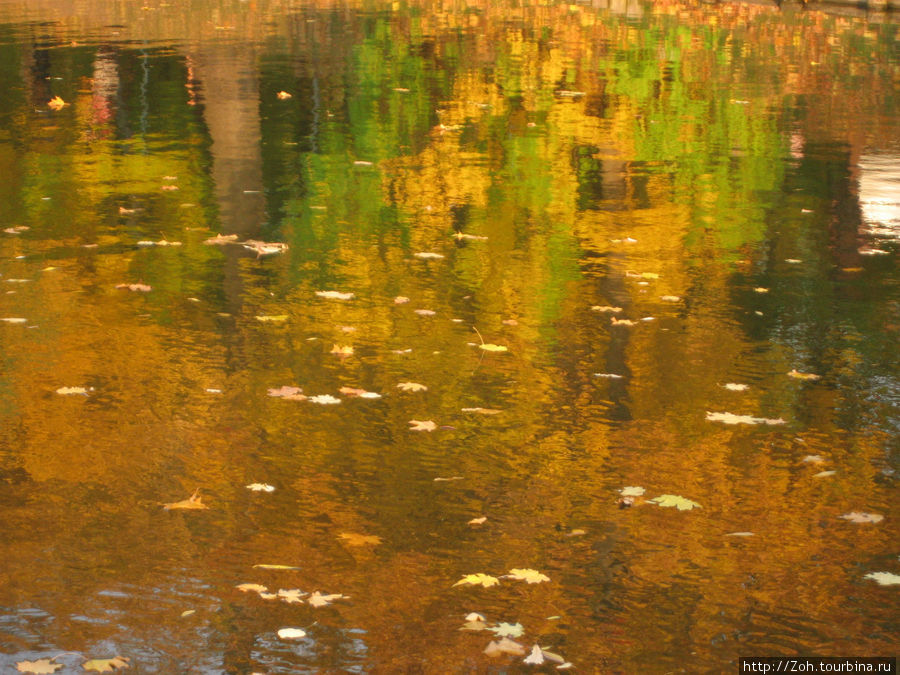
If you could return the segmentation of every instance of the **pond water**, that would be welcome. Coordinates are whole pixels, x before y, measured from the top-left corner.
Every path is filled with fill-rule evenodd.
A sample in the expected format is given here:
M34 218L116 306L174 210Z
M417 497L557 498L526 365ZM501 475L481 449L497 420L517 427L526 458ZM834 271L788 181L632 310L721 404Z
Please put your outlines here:
M136 673L503 673L524 671L535 643L573 664L573 672L737 672L738 657L760 655L895 655L900 627L898 472L900 461L900 53L897 24L880 17L748 4L455 2L19 1L1 0L0 16L0 671L45 658L74 674L87 659L123 657ZM484 649L507 636L525 651L491 656ZM304 638L279 637L283 628L303 629Z

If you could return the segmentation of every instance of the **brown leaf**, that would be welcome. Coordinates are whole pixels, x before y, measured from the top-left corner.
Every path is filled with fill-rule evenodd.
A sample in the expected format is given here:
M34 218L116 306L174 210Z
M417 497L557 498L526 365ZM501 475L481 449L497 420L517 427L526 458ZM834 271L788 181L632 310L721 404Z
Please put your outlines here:
M209 507L203 504L199 495L199 487L188 499L177 502L162 504L166 510L181 509L192 509L199 510L208 509Z

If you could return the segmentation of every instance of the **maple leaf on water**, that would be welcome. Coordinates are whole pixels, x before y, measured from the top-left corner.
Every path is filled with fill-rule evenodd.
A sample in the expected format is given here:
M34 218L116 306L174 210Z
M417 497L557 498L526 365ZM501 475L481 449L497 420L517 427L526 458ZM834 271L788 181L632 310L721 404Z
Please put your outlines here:
M16 667L17 671L25 673L44 674L53 673L58 669L63 668L63 664L54 663L52 659L45 658L34 661L21 661L16 663Z
M425 385L413 382L401 382L395 386L403 391L414 392L425 391L429 388Z
M508 574L504 576L508 578L525 581L530 584L545 582L550 581L549 577L533 569L526 569L515 568L510 570Z
M379 536L373 535L367 535L352 533L342 533L338 535L341 540L352 546L356 546L377 545L383 541Z
M298 387L288 386L284 386L277 388L271 388L267 390L268 396L282 398L288 400L306 400L306 396L302 394L302 389Z
M879 514L866 513L862 512L852 512L840 516L840 518L856 523L877 523L883 520L883 516Z
M702 508L700 504L680 496L668 494L664 494L649 500L649 501L657 504L662 507L674 507L680 510L691 510L695 508Z
M250 592L263 593L268 590L266 586L260 584L252 583L243 583L236 586L237 589L243 592Z
M344 386L339 388L339 393L351 397L356 397L370 399L374 399L381 398L381 395L375 392L370 392L360 388L348 387Z
M113 672L118 669L125 669L130 667L128 658L119 656L107 659L93 659L82 664L82 668L86 671L95 671L100 673Z
M230 234L228 235L218 234L214 237L206 239L203 243L206 245L222 245L237 242L238 238L238 234Z
M60 96L55 96L47 102L47 106L52 109L56 111L60 110L68 104Z
M271 485L263 483L252 483L245 486L248 489L255 492L271 492L275 491L275 487Z
M759 424L772 425L776 425L785 424L785 420L778 418L773 419L767 418L754 417L747 415L736 415L732 413L711 412L706 411L706 419L710 421L716 421L728 424L742 424L755 425Z
M496 636L501 637L516 638L524 634L524 626L520 623L511 624L506 622L500 622L497 626L489 627L489 630L495 633Z
M454 587L464 585L480 585L486 588L499 584L499 580L495 577L482 573L476 573L463 576L464 577L452 585Z
M179 509L192 509L199 510L208 509L209 507L202 503L198 488L188 499L177 502L163 504L164 509L168 510Z
M308 604L313 607L323 607L331 604L335 600L348 597L342 594L322 594L318 591L314 591L310 596L307 601Z
M303 602L302 597L307 594L298 589L278 589L277 597L290 604Z
M409 430L412 431L426 431L430 432L436 429L437 427L436 423L430 420L421 421L413 419L408 422L411 426Z
M341 403L341 399L332 396L328 394L322 395L317 395L309 397L308 400L313 403L323 405L330 405L337 404Z
M900 575L887 572L873 572L865 575L864 578L875 580L880 585L896 585L900 584Z

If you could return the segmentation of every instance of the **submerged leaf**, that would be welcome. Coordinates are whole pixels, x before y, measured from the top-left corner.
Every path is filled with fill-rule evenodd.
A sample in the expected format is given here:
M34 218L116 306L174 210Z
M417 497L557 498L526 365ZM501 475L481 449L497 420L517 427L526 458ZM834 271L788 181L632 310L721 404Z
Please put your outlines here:
M348 356L354 354L354 348L349 345L340 345L334 344L330 352L332 354L336 354L342 356Z
M649 500L649 501L657 504L662 507L674 507L680 510L691 510L694 508L702 508L700 504L680 496L668 494L664 494Z
M382 541L381 537L374 535L367 535L352 533L340 533L338 537L349 545L354 546L379 545Z
M460 580L453 584L454 587L462 585L480 585L486 588L499 584L499 580L495 577L482 573L471 574L466 575Z
M523 568L514 568L509 571L509 574L505 575L505 577L517 580L525 581L530 584L545 582L549 582L551 578L533 569Z
M199 487L188 499L177 502L163 504L164 509L168 510L179 509L192 509L199 510L208 509L209 507L203 504L199 495Z
M125 657L117 656L109 659L93 659L82 664L82 668L86 671L95 671L100 673L113 672L118 669L124 669L129 668L129 659Z
M524 655L526 650L524 646L508 638L505 637L498 641L491 641L484 651L485 655L492 657L499 656L503 654L509 654L519 656Z

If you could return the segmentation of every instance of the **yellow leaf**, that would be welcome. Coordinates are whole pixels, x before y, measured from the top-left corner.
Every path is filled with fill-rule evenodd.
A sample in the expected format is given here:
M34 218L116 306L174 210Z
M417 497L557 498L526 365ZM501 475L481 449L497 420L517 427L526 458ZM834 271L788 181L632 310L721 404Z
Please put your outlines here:
M622 307L608 306L601 306L597 305L591 307L592 312L593 311L608 313L618 313L622 311Z
M483 343L478 346L483 350L491 352L505 352L509 349L505 346L488 343Z
M56 394L67 395L87 395L88 391L85 387L61 387L56 390Z
M491 415L498 414L503 411L497 409L493 409L478 407L470 407L468 408L461 408L461 412L478 413L476 414Z
M236 586L237 589L243 592L253 592L262 593L268 591L267 587L259 584L251 583L244 583Z
M177 502L162 504L166 510L181 509L192 509L199 510L208 509L209 507L203 504L199 495L199 487L188 499Z
M54 673L57 670L63 667L63 664L53 663L51 659L40 659L36 661L22 661L16 663L16 667L19 672L27 673L42 674Z
M318 591L314 591L307 601L310 606L317 607L321 607L329 605L335 600L347 597L342 594L322 594Z
M414 431L428 431L430 432L436 429L437 427L436 423L430 420L422 421L413 419L408 422L411 426L409 430Z
M695 508L702 508L701 505L683 497L675 495L666 494L648 500L657 504L662 507L674 507L680 510L691 510Z
M54 96L47 104L49 108L57 111L68 105L62 98L58 96Z
M852 512L839 517L856 523L878 523L884 518L881 514L876 514L860 512Z
M93 659L81 664L85 671L92 670L101 673L112 672L118 669L122 669L129 668L128 658L118 656L108 659Z
M476 573L474 574L467 575L453 585L455 587L461 585L480 585L486 588L499 584L499 580L495 577L481 573Z
M306 636L306 632L302 629L296 628L282 628L277 631L278 637L282 639L298 639Z
M373 535L366 535L351 533L340 533L339 538L343 540L349 545L354 546L377 545L383 541L380 537Z
M290 604L303 602L301 598L307 594L297 589L279 589L277 596L281 599Z
M258 321L263 322L281 322L285 321L290 317L287 315L259 315L255 317Z
M514 568L509 571L508 578L525 581L530 584L545 582L550 581L549 577L533 569L527 569Z
M339 355L344 356L348 356L354 354L354 347L347 345L343 345L343 346L335 344L331 349L330 353Z
M285 91L279 91L276 96L280 100L287 100L292 98L291 94Z
M351 292L329 291L316 291L315 295L319 297L332 299L345 300L353 299L355 296L355 294Z
M484 523L487 519L487 517L484 516L471 519L467 524L474 525L479 525Z

